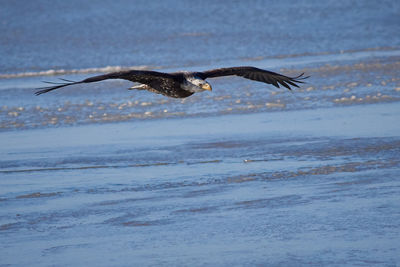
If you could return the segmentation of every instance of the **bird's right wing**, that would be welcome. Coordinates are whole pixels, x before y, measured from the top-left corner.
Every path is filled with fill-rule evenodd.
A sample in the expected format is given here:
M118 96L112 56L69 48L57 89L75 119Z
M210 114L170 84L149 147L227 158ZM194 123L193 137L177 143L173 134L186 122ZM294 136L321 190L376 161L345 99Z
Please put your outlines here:
M72 81L64 79L60 79L64 82L57 83L55 82L44 82L53 85L37 89L41 89L34 94L38 95L49 92L67 86L85 83L89 83L101 81L111 79L122 79L149 85L157 87L156 84L167 83L174 83L174 76L170 75L170 74L153 71L139 70L129 70L127 71L114 72L96 76L90 77L81 81Z

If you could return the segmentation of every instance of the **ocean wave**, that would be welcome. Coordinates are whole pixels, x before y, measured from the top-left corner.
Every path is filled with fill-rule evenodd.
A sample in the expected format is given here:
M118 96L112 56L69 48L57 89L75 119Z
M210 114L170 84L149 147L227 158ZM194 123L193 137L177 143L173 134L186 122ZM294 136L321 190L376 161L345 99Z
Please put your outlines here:
M273 62L277 62L277 67L285 65L285 61L292 64L294 59L303 63L315 63L327 61L355 59L375 57L400 56L400 47L375 47L356 50L343 50L330 52L307 53L278 55L270 57L263 57L265 56L241 58L236 60L228 60L224 63L229 63L229 65L239 65L248 64L248 62L252 62L258 66L257 63L268 62L268 66L274 66ZM8 73L0 73L0 79L21 78L30 77L49 76L73 74L79 74L102 73L129 70L129 69L146 70L175 69L178 66L163 66L141 65L136 66L114 66L98 67L78 69L54 69L32 72ZM190 64L183 64L183 66L190 69L198 66ZM210 66L200 66L203 67L212 67Z
M127 67L119 66L110 66L94 68L74 69L53 69L41 71L33 72L26 72L6 74L0 74L0 79L19 78L29 77L48 76L60 75L73 74L83 74L94 73L111 72L122 71L132 69L142 70L155 69L161 69L161 67L143 65L141 66L131 66Z

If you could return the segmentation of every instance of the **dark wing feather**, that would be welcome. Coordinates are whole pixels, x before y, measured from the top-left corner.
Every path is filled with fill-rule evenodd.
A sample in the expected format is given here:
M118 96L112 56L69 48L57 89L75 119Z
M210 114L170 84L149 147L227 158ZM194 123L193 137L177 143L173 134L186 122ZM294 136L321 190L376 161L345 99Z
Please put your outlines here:
M57 89L67 86L79 84L86 83L96 82L111 79L122 79L149 85L150 86L157 89L162 85L166 85L167 84L173 86L176 84L175 77L170 74L152 71L138 70L131 70L127 71L115 72L97 76L91 77L81 81L73 81L62 79L60 80L66 81L62 83L46 82L54 86L43 87L34 94L39 95Z
M196 76L203 79L234 75L242 77L248 79L273 85L278 88L282 85L291 91L291 86L296 87L300 87L296 84L304 82L302 81L310 76L305 77L303 73L298 76L294 77L290 77L277 73L253 67L232 67L230 68L222 68L216 69L200 72L195 73Z

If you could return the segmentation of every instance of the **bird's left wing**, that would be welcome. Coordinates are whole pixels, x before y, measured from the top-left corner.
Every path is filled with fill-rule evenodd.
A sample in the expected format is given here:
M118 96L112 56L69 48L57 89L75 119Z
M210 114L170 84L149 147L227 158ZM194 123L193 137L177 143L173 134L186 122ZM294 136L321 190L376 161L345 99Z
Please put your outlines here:
M172 83L175 82L173 76L169 74L154 71L138 70L130 70L124 71L114 72L96 76L90 77L81 81L72 81L64 79L60 79L64 82L59 83L51 82L44 82L53 85L48 87L38 88L41 89L34 94L39 95L53 90L61 88L66 86L79 84L86 83L96 82L111 79L122 79L149 85L152 86L159 84L163 82L168 82Z
M197 72L195 75L203 79L234 75L242 77L248 79L273 85L279 88L279 84L291 90L290 86L299 87L296 83L303 83L302 79L303 80L310 76L305 77L303 73L298 76L294 77L290 77L277 73L253 67L242 66L244 67L239 67L223 68L215 69L202 72Z

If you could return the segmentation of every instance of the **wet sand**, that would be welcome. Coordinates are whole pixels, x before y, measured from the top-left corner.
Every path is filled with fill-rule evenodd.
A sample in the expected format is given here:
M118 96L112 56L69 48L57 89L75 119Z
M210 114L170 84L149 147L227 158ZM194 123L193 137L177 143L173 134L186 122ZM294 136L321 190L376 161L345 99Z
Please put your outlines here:
M100 266L121 265L151 266L160 265L219 265L318 266L325 265L396 266L400 260L399 254L400 136L400 105L395 102L302 110L235 114L206 117L158 119L135 122L124 122L2 132L0 136L1 155L0 204L1 264L6 265L96 265Z

